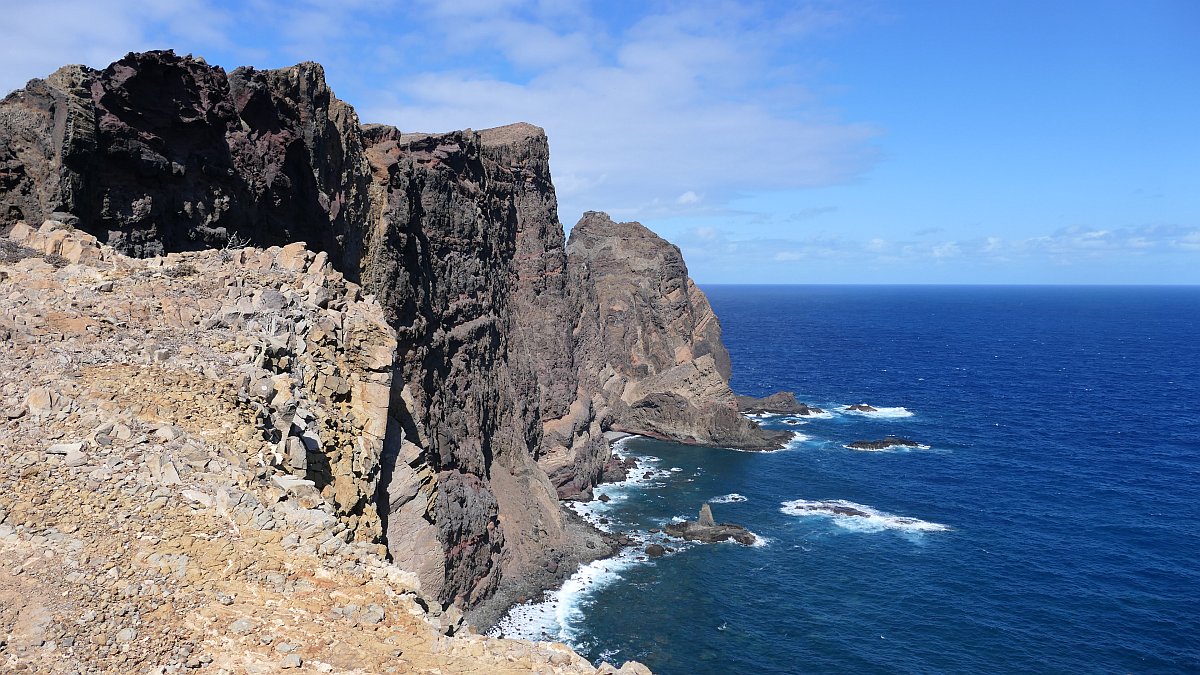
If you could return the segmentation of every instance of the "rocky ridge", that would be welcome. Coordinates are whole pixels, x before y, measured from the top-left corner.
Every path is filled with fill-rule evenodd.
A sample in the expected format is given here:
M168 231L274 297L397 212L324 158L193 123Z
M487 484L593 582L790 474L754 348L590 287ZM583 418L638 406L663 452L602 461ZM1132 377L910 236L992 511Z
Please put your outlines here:
M378 352L367 365L348 348L323 370L296 353L312 331L328 335L327 325L313 324L253 358L271 383L290 381L291 392L264 393L254 424L272 440L272 455L314 484L295 487L328 500L352 541L385 542L396 564L415 573L426 596L469 609L477 623L489 623L514 598L560 579L579 562L610 553L612 545L558 505L559 498L591 498L593 485L620 472L603 432L622 429L694 443L766 448L783 443L737 414L717 319L687 274L678 250L639 227L589 213L566 247L549 170L549 146L543 130L529 124L437 134L409 134L390 126L360 124L353 108L333 96L317 63L268 71L240 68L229 73L190 56L150 52L129 55L101 71L71 65L0 100L0 226L53 219L92 235L119 254L162 257L219 248L251 269L273 245L296 254L298 242L307 242L308 267L319 260L380 306L371 331L394 334L396 349L389 369ZM235 331L260 330L259 305L278 305L277 295L263 293L210 328ZM371 402L368 422L336 411L346 399ZM206 307L187 316L213 321ZM351 366L362 371L357 382L344 376ZM314 454L313 445L344 448ZM249 371L247 386L264 380ZM351 440L354 423L365 431Z
M373 494L379 483L396 336L378 302L330 267L326 256L294 243L283 248L210 250L145 259L128 258L57 220L35 229L19 223L0 248L0 437L0 669L63 672L186 672L264 673L296 668L330 672L647 672L637 664L597 669L563 645L492 639L472 634L456 605L445 605L422 589L420 577L388 562Z

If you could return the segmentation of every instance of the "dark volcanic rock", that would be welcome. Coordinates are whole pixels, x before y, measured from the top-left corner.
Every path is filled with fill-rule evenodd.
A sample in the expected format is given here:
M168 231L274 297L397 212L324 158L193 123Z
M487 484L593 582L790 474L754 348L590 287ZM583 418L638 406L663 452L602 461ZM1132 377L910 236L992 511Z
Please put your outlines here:
M672 523L665 526L664 531L669 535L689 540L707 543L714 543L732 539L744 545L753 545L756 541L756 536L744 527L739 525L724 523L714 523L710 506L706 503L701 507L698 521L687 521L680 523Z
M661 557L667 553L666 548L659 544L650 544L644 549L648 557L653 558Z
M625 475L633 463L613 460L605 431L622 429L693 443L767 449L783 445L789 434L764 431L740 415L728 383L730 364L717 321L704 295L692 284L678 249L636 224L618 224L595 212L584 217L566 247L550 177L548 141L540 128L528 124L440 134L405 134L387 125L361 125L352 107L333 96L317 63L263 71L243 67L228 73L197 58L161 51L130 55L102 70L70 65L0 100L0 228L51 218L88 232L125 253L141 256L243 243L264 247L304 241L384 306L398 337L384 454L364 453L354 470L380 483L377 499L393 560L419 574L425 593L476 607L499 589L530 595L538 590L513 580L558 578L581 560L612 550L560 507L559 498L590 498L594 484ZM326 308L336 325L340 308L334 301Z
M314 249L326 250L347 277L357 279L357 257L368 205L369 172L363 159L357 116L326 87L321 66L311 62L272 72L243 68L229 74L198 59L160 51L129 55L101 71L70 65L7 96L0 107L0 218L7 225L21 219L38 224L56 210L74 215L78 226L125 253L141 256L224 245L232 235L265 246L305 241Z
M862 440L849 443L846 447L853 449L870 450L880 450L892 447L920 447L920 444L915 441L898 437L887 437L880 440Z
M851 411L866 412L876 412L878 409L868 404L855 404L849 405L846 409Z
M737 395L736 398L739 410L744 413L759 414L764 413L797 415L804 416L825 413L823 409L809 406L796 400L794 393L781 391L762 398Z
M764 430L738 413L736 399L729 388L730 358L720 339L721 327L706 298L690 278L679 250L638 223L617 223L601 212L587 212L573 229L567 249L573 305L577 314L576 355L581 388L598 393L604 407L599 415L613 429L695 444L756 449L779 449L792 437L789 433Z

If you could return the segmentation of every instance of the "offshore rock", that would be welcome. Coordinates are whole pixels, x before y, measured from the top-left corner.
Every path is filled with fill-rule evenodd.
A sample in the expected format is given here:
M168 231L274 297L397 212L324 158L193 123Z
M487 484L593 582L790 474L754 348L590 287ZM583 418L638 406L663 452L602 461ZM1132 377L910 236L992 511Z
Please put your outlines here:
M728 352L720 341L721 327L703 292L690 280L680 250L638 223L616 223L604 213L587 212L572 231L567 250L576 320L575 339L581 389L594 392L611 429L693 444L763 450L780 448L792 438L790 433L765 430L739 414L736 400L728 384L731 368Z
M882 450L897 447L922 447L918 442L909 439L891 436L878 440L860 440L849 443L846 447L851 449L862 450Z
M743 545L753 545L757 540L756 536L743 526L726 523L716 523L713 518L710 506L706 503L701 506L698 520L667 524L663 529L668 535L705 543L715 543L732 539Z
M740 395L736 396L738 407L741 412L751 414L780 414L804 416L821 414L825 412L822 408L810 406L805 403L797 401L794 393L781 391L761 398Z

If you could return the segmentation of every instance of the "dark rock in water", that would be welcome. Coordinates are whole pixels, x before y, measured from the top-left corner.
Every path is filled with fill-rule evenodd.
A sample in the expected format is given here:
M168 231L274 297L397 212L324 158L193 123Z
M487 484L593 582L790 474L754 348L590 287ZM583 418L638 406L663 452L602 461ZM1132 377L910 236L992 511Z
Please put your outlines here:
M847 406L847 410L853 411L864 412L876 412L878 409L868 404L855 404Z
M753 545L756 541L756 536L743 526L726 523L715 523L711 512L711 508L707 503L702 506L698 521L687 521L680 523L672 523L665 526L664 531L669 535L689 540L707 543L714 543L732 539L744 545Z
M855 441L847 445L847 448L863 450L880 450L892 447L920 447L920 444L913 440L897 437L887 437L880 440L865 440Z
M649 544L645 550L646 554L651 558L656 558L665 555L666 550L661 544Z
M736 397L739 410L744 413L753 414L767 413L772 414L783 414L804 416L820 414L826 412L820 408L809 406L805 403L796 400L794 393L781 391L762 398L758 398L740 395Z
M598 500L606 503L610 501L610 497L606 494L601 494L598 496Z

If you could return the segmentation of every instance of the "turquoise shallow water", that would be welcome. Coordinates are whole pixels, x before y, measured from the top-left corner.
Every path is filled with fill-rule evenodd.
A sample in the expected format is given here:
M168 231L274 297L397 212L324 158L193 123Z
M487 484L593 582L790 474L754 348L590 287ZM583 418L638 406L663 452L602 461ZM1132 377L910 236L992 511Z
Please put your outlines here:
M688 447L641 438L625 442L624 451L644 459L637 485L606 487L613 501L590 506L591 516L648 541L662 539L651 530L712 500L717 519L744 524L767 540L765 546L689 545L661 559L643 561L635 551L586 572L549 604L508 625L508 632L565 639L593 659L639 659L659 673L934 672L1194 672L1200 669L1200 353L1200 288L795 287L716 287L704 288L722 322L734 365L734 390L756 396L785 388L832 413L818 419L764 421L803 434L787 451L765 454ZM913 438L929 448L859 453L844 444L893 434ZM882 409L864 417L840 409L864 401ZM849 507L863 515L830 515L830 506Z

